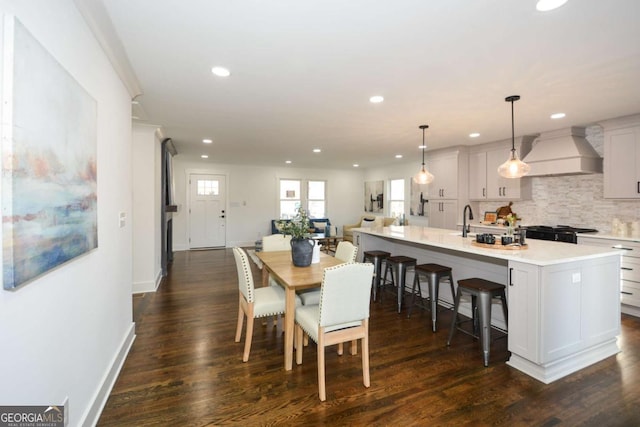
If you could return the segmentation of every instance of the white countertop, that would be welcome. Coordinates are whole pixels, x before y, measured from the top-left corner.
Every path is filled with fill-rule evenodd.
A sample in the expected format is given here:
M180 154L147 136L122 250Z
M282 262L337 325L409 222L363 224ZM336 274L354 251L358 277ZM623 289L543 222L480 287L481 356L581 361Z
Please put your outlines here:
M527 239L527 249L513 250L508 250L479 247L471 244L476 239L474 234L466 238L461 237L461 231L415 226L390 226L382 228L358 228L353 230L362 233L430 246L500 259L517 261L541 266L550 265L601 257L615 254L620 255L623 251L601 247L531 239Z

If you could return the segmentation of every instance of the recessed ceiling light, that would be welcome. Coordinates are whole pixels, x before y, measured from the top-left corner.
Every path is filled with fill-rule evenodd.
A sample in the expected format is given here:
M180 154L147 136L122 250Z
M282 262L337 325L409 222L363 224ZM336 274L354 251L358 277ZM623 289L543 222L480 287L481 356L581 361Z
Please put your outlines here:
M293 162L290 160L286 160L285 162L286 164L290 164Z
M206 144L211 144L213 142L212 139L210 139L206 138L208 139L203 139L202 142Z
M353 167L357 168L358 166L359 168L359 164L353 164Z
M564 113L555 113L550 116L551 119L560 119L565 117L567 115Z
M396 154L395 157L395 158L399 159L403 157L404 156L400 154Z
M226 77L230 76L231 73L230 72L227 68L216 66L211 69L211 70L213 74L219 77Z
M565 4L568 0L539 0L536 5L536 9L539 11L544 12L553 10L558 8Z
M373 96L369 99L371 103L380 103L384 101L384 97L379 95L375 95L377 96Z
M469 136L471 138L476 138L480 136L480 133L474 132L475 133L470 133Z
M204 154L200 156L202 157L200 158L207 159L209 156L205 154Z
M313 149L313 152L316 153L320 153L321 151L321 149L317 148Z

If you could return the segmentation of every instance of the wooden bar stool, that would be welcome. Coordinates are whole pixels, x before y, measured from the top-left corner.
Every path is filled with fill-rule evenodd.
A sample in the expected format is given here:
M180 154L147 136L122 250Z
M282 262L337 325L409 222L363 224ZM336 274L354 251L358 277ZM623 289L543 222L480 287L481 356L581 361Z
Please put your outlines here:
M457 328L462 332L481 339L483 356L484 366L488 366L490 350L491 320L491 303L493 298L497 298L501 300L505 321L508 322L508 311L504 285L479 278L471 278L458 281L458 288L455 300L453 317L450 330L447 346L449 346ZM457 318L460 300L463 292L472 296L472 307L473 335L458 327L459 323Z
M415 258L404 256L390 256L385 260L386 264L384 276L383 280L387 283L387 273L391 270L391 282L397 289L397 299L398 313L401 313L402 302L406 281L406 273L408 268L415 267L417 261ZM393 277L395 272L395 278ZM381 297L382 299L382 292Z
M416 294L422 298L421 289L420 276L425 276L427 280L432 322L432 331L436 333L437 327L437 317L439 294L439 289L441 280L446 279L450 285L452 298L456 299L451 268L437 264L431 263L426 264L420 264L415 267L415 273L412 291L412 302L408 312L409 318L415 301Z
M377 295L377 290L381 287L382 264L387 258L391 255L390 252L380 251L366 251L363 253L364 257L363 262L370 261L374 265L373 290L373 300L376 301Z

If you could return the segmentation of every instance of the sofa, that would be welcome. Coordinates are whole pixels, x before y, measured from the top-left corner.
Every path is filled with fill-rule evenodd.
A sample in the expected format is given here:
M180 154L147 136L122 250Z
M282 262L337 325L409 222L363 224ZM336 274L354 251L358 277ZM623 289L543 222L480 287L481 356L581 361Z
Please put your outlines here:
M385 217L373 215L363 215L357 223L343 226L343 240L348 241L353 243L353 234L352 229L361 227L363 224L363 220L365 223L365 227L367 222L373 223L369 226L380 227L385 227L390 225L394 223L395 218L389 217Z
M311 218L309 219L314 229L313 233L324 233L327 225L331 225L329 218ZM271 222L271 234L280 234L280 232L276 226L276 221L290 221L288 220L277 220L273 219Z

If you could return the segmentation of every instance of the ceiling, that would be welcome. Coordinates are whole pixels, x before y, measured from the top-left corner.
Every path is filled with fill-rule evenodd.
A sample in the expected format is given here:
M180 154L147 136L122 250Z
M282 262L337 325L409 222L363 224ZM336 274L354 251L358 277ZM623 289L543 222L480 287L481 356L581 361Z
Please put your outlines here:
M572 0L557 10L544 13L535 10L535 0L348 0L102 0L143 92L135 100L134 113L140 121L162 126L164 135L171 138L182 158L201 162L282 166L291 159L290 167L352 169L355 162L366 169L410 160L420 164L421 123L430 125L426 135L428 150L457 145L477 144L511 138L511 109L504 97L517 94L522 99L514 104L516 136L581 125L640 112L640 0ZM227 66L232 76L222 79L210 73L213 66ZM384 95L384 102L376 105L368 101L372 95ZM566 112L565 119L550 120L551 113ZM469 138L471 131L482 134L476 139ZM203 138L212 138L213 144L202 144Z

